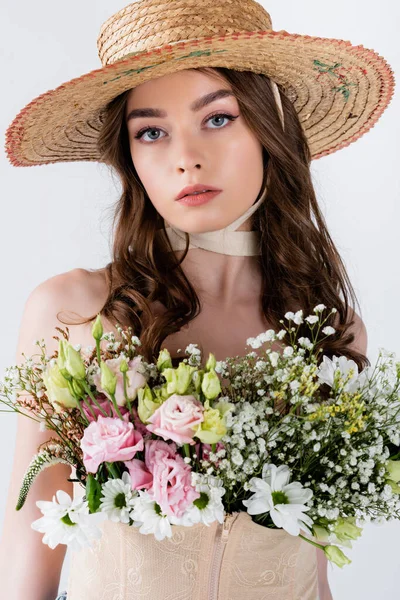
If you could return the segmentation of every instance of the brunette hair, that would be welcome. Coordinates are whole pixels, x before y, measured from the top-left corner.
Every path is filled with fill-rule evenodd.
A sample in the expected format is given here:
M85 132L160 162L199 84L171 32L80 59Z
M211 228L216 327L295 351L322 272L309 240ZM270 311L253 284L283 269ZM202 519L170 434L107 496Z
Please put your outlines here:
M217 67L204 67L193 70L224 78L230 85L237 99L243 118L262 144L264 164L263 190L269 176L267 197L252 217L253 229L260 231L262 252L259 258L262 276L261 306L266 319L277 332L282 328L280 321L288 310L303 309L304 316L312 314L314 306L323 302L329 310L335 306L338 312L329 316L326 325L334 326L337 332L323 340L323 353L329 356L344 355L356 362L360 370L371 363L366 356L348 347L354 340L354 334L347 331L354 322L348 301L359 304L342 260L329 233L316 199L310 172L311 153L295 108L280 85L285 125L283 130L269 78L263 74ZM155 360L166 336L179 330L198 315L201 309L199 297L180 265L188 251L189 237L186 233L187 247L179 261L168 240L163 219L149 199L132 162L125 116L127 98L129 89L111 101L104 112L103 125L98 140L98 147L102 161L118 175L122 185L122 194L116 205L113 222L114 237L111 261L103 268L108 286L108 296L100 314L110 321L131 327L134 334L140 337L142 344L141 351L148 360ZM155 301L160 301L166 310L154 318L149 305ZM299 335L308 335L304 323L300 328ZM95 319L96 314L81 321L87 323Z

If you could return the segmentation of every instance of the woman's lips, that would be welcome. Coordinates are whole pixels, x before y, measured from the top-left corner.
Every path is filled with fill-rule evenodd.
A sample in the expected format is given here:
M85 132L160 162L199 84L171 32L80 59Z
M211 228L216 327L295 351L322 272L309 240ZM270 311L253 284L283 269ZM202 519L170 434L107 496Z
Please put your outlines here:
M195 206L203 204L209 201L222 191L216 190L214 191L202 192L202 193L185 196L177 201L183 204L190 206Z

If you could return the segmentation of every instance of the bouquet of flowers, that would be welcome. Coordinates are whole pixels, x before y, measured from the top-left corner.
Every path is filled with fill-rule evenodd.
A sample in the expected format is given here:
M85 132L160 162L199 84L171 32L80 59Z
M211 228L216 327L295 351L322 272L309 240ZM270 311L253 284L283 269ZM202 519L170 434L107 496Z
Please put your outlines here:
M99 314L91 330L96 344L85 349L69 344L69 331L56 328L62 335L57 352L47 357L43 339L35 341L41 350L38 362L26 357L25 364L9 367L0 386L0 400L11 409L38 421L40 428L54 431L56 436L39 447L24 476L16 509L22 508L34 478L45 468L61 462L75 468L76 482L84 487L85 496L73 499L60 489L51 501L37 501L43 516L31 525L52 549L61 542L77 549L101 536L100 522L106 519L137 527L142 534L153 534L158 541L171 536L174 525L223 523L226 514L246 510L259 525L283 529L322 549L329 560L340 566L350 562L341 549L360 536L364 522L400 518L400 364L394 354L381 349L376 365L359 372L356 363L343 356L320 357L315 345L336 331L321 316L327 308L321 303L304 319L302 311L286 313L280 332L271 329L246 342L253 349L244 356L230 357L218 362L211 352L204 366L197 344L190 344L177 368L173 368L168 350L161 349L156 363L148 363L140 353L140 339L118 325L119 340L111 333L104 333ZM253 350L287 338L282 354L267 347L258 353ZM305 323L310 337L298 337L298 326Z

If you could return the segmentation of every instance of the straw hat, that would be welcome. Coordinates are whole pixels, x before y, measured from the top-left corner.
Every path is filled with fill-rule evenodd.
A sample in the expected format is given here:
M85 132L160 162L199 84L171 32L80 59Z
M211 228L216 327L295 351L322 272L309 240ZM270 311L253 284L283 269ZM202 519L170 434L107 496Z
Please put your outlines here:
M97 43L102 68L91 71L37 97L18 113L6 132L6 152L13 166L27 166L70 161L100 161L95 142L103 121L105 106L117 95L151 79L183 69L205 66L218 66L242 71L247 70L265 74L278 84L281 90L293 103L308 140L313 159L332 153L352 143L374 126L391 100L394 90L394 74L386 60L374 51L344 40L324 38L273 30L270 15L256 0L166 0L139 0L123 8L102 24Z

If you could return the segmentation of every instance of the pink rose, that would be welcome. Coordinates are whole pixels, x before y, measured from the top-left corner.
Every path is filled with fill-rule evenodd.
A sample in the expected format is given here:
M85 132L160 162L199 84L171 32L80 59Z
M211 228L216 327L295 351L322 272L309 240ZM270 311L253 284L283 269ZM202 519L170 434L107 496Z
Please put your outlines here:
M137 396L137 390L146 385L147 380L141 371L143 367L142 362L142 356L136 356L128 362L127 381L127 393L128 397L132 402ZM123 374L120 370L120 364L124 356L121 356L117 358L104 361L117 378L115 396L118 406L125 406L126 402L124 393ZM94 384L98 390L106 395L111 401L111 397L101 386L101 373L96 373L93 377Z
M89 421L92 422L94 419L92 414L92 410L96 416L96 420L99 415L105 416L103 414L97 406L88 395L86 401L81 404L84 412ZM106 397L105 394L100 394L95 396L98 403L101 407L107 414L107 416L114 417L118 416L114 407L111 400ZM129 412L127 408L121 406L119 409L122 416L123 416ZM88 409L87 402L91 408L91 410Z
M129 461L125 461L125 465L128 467L129 473L131 477L132 487L133 490L138 489L147 489L151 487L153 483L153 476L151 472L146 468L144 461L135 458Z
M153 414L148 420L147 429L153 433L160 436L165 440L172 440L181 445L186 443L195 444L193 437L195 432L195 428L204 420L203 407L201 402L191 395L186 395L172 394Z
M155 500L160 506L164 513L171 516L181 517L189 505L196 499L200 497L200 493L195 490L191 483L191 470L190 466L186 464L181 456L176 453L176 448L175 444L168 444L159 440L148 440L145 445L145 461L147 469L153 474L153 485L148 491L152 494Z
M104 417L100 415L96 421L92 421L86 429L80 443L83 453L83 460L86 470L90 473L96 473L99 466L102 462L112 462L129 460L133 458L137 451L143 450L144 444L142 435L134 429L134 425L126 420L122 420L118 418Z

